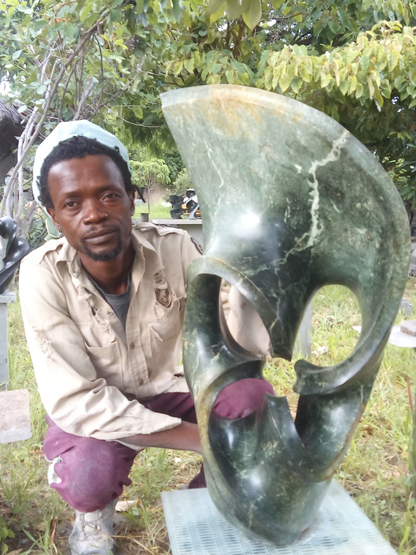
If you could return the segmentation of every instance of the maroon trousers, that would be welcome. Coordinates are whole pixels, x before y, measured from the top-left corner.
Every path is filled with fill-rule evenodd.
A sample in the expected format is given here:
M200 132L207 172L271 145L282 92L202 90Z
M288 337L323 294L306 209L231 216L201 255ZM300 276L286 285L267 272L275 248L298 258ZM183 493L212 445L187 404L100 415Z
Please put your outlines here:
M45 439L43 449L47 461L55 461L54 468L57 479L51 485L69 505L82 512L91 512L102 509L109 503L121 495L124 486L130 485L131 481L128 476L134 460L138 452L115 441L109 442L92 438L85 438L64 432L47 415L46 419L49 426ZM267 381L258 379L245 379L230 385L222 390L214 405L214 410L221 416L232 419L241 418L253 412L261 406L266 392L274 395L274 390ZM165 393L141 404L153 411L180 418L184 421L196 423L196 413L191 395L186 393ZM190 488L206 487L203 468L190 484Z

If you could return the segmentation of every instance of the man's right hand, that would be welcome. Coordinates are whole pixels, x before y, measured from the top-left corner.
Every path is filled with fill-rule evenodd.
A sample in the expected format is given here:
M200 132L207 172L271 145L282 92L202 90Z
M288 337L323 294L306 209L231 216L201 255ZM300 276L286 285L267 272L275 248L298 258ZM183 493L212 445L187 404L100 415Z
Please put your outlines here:
M170 449L194 451L199 454L202 454L201 446L198 428L197 424L182 421L180 425L165 431L150 433L152 434L138 434L134 436L119 439L120 442L141 447L154 447Z

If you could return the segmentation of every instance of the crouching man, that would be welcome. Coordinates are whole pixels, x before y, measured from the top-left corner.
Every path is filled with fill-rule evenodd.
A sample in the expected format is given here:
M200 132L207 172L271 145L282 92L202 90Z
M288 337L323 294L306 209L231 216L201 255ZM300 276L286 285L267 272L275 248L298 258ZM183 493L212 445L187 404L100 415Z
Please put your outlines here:
M181 335L186 294L186 274L188 263L200 254L190 237L183 231L146 224L132 228L135 190L129 172L127 151L117 138L94 124L80 121L59 124L38 148L35 160L33 185L35 197L50 215L64 238L51 241L33 252L23 261L20 274L20 296L27 338L40 393L47 412L48 429L44 444L44 455L50 463L48 478L51 485L76 511L76 521L69 540L73 555L108 554L113 547L112 523L115 504L125 485L130 485L129 472L138 452L146 447L159 447L200 452L201 448L193 401L178 363L181 356ZM254 411L261 404L265 391L274 392L264 380L245 380L222 390L214 409L224 417L237 418ZM205 479L202 470L190 483L190 488L205 487Z

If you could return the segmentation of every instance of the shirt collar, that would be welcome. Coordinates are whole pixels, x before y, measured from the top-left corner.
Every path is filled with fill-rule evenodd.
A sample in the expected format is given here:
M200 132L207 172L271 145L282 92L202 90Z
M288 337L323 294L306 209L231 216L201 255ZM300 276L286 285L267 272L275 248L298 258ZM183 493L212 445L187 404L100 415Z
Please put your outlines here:
M154 266L156 272L161 268L162 264L156 250L153 246L146 238L143 232L133 225L131 237L133 248L136 254L133 269L133 274L132 283L136 289L144 272L146 261L148 261L148 265ZM77 251L64 239L55 264L59 276L63 279L63 273L68 269L72 275L80 275L82 270L81 262ZM139 266L141 266L141 270L137 272Z

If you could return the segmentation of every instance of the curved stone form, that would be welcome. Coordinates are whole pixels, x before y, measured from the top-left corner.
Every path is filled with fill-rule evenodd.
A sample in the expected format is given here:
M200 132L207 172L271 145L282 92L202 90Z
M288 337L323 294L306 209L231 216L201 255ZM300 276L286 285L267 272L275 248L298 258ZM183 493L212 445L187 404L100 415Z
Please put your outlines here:
M2 245L0 243L0 295L4 292L11 281L15 272L19 266L21 259L29 252L29 246L26 240L16 237L17 231L17 224L9 217L0 218L0 240L5 238L5 252L3 252Z
M396 188L374 156L344 128L328 116L297 101L279 95L245 87L218 85L168 92L162 95L163 111L197 192L204 221L204 256L192 262L188 275L189 284L184 333L184 363L188 382L196 402L208 488L217 508L235 525L279 545L290 543L311 524L328 488L331 477L341 461L367 401L404 291L409 259L409 234L406 213ZM295 422L291 417L286 398L267 396L261 411L239 420L226 420L211 411L217 395L226 385L244 378L262 378L263 361L242 349L231 337L219 313L219 293L221 277L236 287L257 310L269 333L272 355L290 359L305 306L320 287L336 283L350 288L358 298L362 314L362 333L351 356L334 367L319 367L303 360L296 363L297 382L294 388L300 395Z

